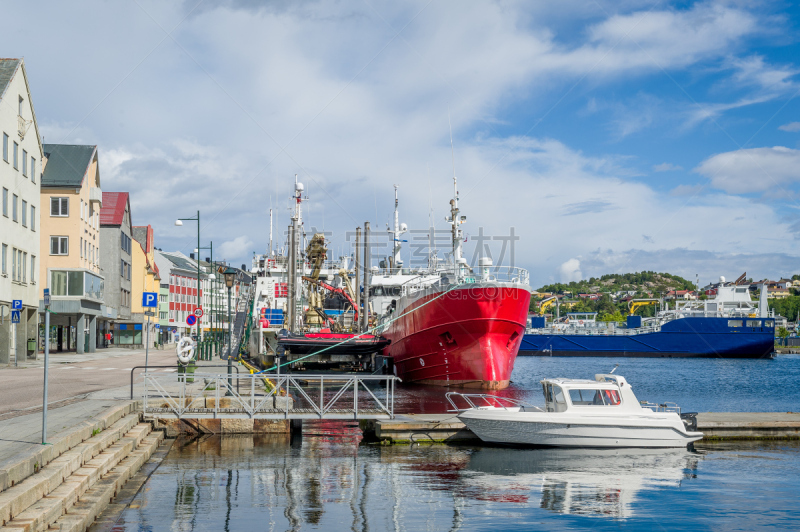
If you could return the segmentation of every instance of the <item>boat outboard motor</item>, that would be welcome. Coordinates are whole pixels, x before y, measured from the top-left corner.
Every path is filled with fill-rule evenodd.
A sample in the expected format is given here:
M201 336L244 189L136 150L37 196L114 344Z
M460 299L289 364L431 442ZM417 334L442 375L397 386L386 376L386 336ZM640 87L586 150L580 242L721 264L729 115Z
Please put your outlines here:
M687 431L693 432L697 432L697 421L696 417L698 412L686 412L680 414L680 417L686 427Z

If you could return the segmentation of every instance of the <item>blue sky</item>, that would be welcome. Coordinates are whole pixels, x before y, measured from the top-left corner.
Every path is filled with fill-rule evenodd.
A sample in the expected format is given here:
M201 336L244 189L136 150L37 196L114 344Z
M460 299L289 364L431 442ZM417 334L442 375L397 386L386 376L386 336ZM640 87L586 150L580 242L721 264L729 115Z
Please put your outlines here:
M800 228L800 135L798 9L788 2L424 2L348 2L182 2L7 4L2 8L8 24L0 36L0 56L24 56L40 128L47 142L99 144L103 190L130 190L135 224L153 224L158 248L191 252L195 237L190 226L174 227L173 218L203 212L202 241L213 240L219 255L239 264L267 247L270 205L275 211L276 236L288 222L287 207L295 172L306 185L309 197L307 225L333 233L333 255L348 252L345 232L368 220L383 233L393 205L393 184L400 184L401 220L423 232L431 219L443 230L453 171L448 120L452 123L455 165L471 246L480 229L496 237L516 233L515 264L530 269L533 285L650 268L708 281L720 276L776 277L798 273L796 246ZM500 240L488 249L498 260Z

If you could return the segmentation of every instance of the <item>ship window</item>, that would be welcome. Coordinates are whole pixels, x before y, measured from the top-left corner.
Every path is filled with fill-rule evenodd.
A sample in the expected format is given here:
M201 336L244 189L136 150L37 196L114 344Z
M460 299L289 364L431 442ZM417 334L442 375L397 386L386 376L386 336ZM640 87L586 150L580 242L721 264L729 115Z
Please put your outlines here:
M571 401L573 405L586 405L601 406L605 405L614 406L621 404L618 392L614 390L580 389L574 389L569 391Z
M761 323L760 320L747 320L746 326L749 327L761 327Z
M774 322L771 320L765 320L764 325L765 327L769 328L773 328L774 326Z
M742 327L743 323L743 321L741 320L728 320L728 326L731 327Z

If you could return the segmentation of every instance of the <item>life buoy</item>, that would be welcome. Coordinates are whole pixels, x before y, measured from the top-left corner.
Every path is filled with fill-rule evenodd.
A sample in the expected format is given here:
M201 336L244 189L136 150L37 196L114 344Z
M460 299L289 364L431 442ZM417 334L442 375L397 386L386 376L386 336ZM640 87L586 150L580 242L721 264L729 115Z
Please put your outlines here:
M579 325L583 325L584 321L583 320L579 320Z
M194 355L195 348L193 340L187 336L183 336L179 341L176 349L179 362L183 365L187 365L193 359Z

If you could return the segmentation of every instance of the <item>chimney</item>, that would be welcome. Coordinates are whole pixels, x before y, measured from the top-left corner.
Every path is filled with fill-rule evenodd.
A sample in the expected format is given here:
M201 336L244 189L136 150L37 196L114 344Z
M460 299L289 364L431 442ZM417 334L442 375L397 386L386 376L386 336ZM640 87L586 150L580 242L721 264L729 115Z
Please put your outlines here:
M195 258L195 254L194 253L190 253L189 257L193 260Z
M210 264L211 262L211 261L210 257L206 257L205 259L205 263L206 262Z
M242 264L241 270L246 271L246 265L244 264Z

